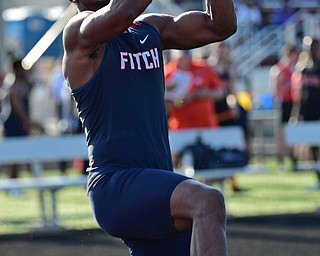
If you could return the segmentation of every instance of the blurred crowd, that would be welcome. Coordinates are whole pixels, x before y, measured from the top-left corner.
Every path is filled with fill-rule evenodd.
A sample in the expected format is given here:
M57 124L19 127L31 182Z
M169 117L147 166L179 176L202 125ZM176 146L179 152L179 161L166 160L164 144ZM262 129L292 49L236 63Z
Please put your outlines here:
M278 0L274 1L266 0L235 0L235 5L238 17L238 25L241 27L245 27L258 28L270 24L282 24L287 20L294 14L300 10L304 9L308 12L312 13L316 13L320 11L320 6L316 7L315 1L311 1L309 5L307 0L305 3L299 1L289 0ZM203 9L203 0L173 0L171 1L178 5L183 9L187 10L198 9Z

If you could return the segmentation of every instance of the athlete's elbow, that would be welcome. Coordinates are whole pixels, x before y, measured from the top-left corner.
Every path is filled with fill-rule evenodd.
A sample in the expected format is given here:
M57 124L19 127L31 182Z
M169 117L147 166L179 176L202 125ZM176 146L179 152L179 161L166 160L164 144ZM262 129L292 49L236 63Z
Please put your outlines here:
M221 41L225 40L235 34L237 30L237 24L233 22L231 22L218 27L220 28L218 29L216 29L215 32L215 36Z
M225 22L224 30L225 30L228 35L228 37L229 37L236 33L237 29L237 19L236 15L233 15L232 17L231 15L227 22Z
M227 14L224 19L219 22L217 23L219 23L222 30L223 31L224 31L226 37L225 39L231 36L236 33L237 29L237 17L235 12L230 12L228 16Z
M237 24L235 23L231 23L233 24L229 24L229 26L226 26L225 30L225 34L226 38L224 39L226 39L231 36L235 34L237 30Z
M230 35L228 36L230 36L236 33L237 31L237 17L235 16L230 20L228 28Z

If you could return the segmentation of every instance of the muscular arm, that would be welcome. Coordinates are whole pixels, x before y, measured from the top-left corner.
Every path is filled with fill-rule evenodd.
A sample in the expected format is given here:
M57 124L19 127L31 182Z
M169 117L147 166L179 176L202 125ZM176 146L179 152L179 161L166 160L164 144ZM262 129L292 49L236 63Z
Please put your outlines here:
M157 28L160 33L163 43L164 49L168 49L172 48L179 49L187 49L199 47L207 44L224 40L236 32L236 16L232 0L207 0L207 6L206 11L192 11L183 13L177 17L173 17L168 15L145 15L142 19Z
M127 0L112 0L108 6L102 8L95 12L86 12L86 16L83 20L80 27L79 35L85 44L94 45L101 44L112 39L117 35L121 33L129 27L132 23L145 9L152 1L150 0L141 0L137 1Z
M63 62L63 72L70 86L74 89L79 87L91 78L100 64L104 50L104 43L109 41L127 29L132 23L145 9L151 2L151 0L141 0L137 1L127 0L111 0L108 5L96 11L84 11L79 13L69 21L63 32L64 55Z

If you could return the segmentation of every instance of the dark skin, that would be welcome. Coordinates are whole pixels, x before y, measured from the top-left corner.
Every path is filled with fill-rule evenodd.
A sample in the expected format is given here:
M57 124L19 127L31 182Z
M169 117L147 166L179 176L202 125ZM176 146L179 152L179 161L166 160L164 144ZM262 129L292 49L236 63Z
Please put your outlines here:
M129 0L70 0L76 4L79 12L76 16L72 18L65 28L63 38L65 52L63 60L63 71L70 87L74 89L79 88L93 76L102 61L105 49L105 43L124 32L131 25L134 20L142 20L148 23L158 30L162 41L163 49L189 49L203 46L207 44L224 40L236 32L236 19L232 0L207 0L207 11L194 11L183 13L176 17L164 14L153 14L141 15L152 1L148 0L133 1ZM188 180L180 183L174 190L170 202L170 210L177 230L182 231L192 230L191 255L212 256L227 256L227 250L225 228L225 219L226 215L223 196L220 192L211 187L194 180Z

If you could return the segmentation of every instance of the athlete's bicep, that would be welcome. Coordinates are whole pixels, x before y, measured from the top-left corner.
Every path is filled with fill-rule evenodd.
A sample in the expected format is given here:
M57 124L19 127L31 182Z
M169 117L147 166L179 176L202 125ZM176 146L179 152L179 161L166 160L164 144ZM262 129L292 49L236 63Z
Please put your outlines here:
M75 17L71 18L64 30L65 36L65 43L72 44L76 43L76 47L94 47L98 45L102 44L111 40L115 37L120 34L131 25L133 20L133 16L132 12L125 10L121 8L109 10L108 7L104 7L95 12L91 11L85 11L78 13Z
M133 21L140 15L151 2L151 0L141 0L137 1L127 0L112 0L114 1L109 1L109 5L105 6L94 12L89 11L83 12L86 17L84 18L80 27L80 34L83 39L88 42L92 45L98 45L109 41L123 32L129 27L131 26Z
M230 29L225 27L219 26L204 12L196 11L189 11L191 12L186 12L176 17L171 16L167 15L155 16L147 17L145 20L153 25L158 28L161 36L164 49L168 49L172 48L181 49L195 48L214 42L221 41L225 39L233 33Z
M86 17L82 22L79 32L82 39L91 44L95 45L104 43L111 40L115 37L120 34L132 24L132 18L130 12L125 11L121 10L113 11L109 11L101 13L101 10L98 11L91 14Z
M167 25L166 29L163 30L162 37L163 41L164 49L171 48L180 48L182 49L199 47L209 43L214 40L218 40L218 38L215 39L215 34L208 27L207 20L207 16L201 12L196 11L194 12L188 12L174 18Z

